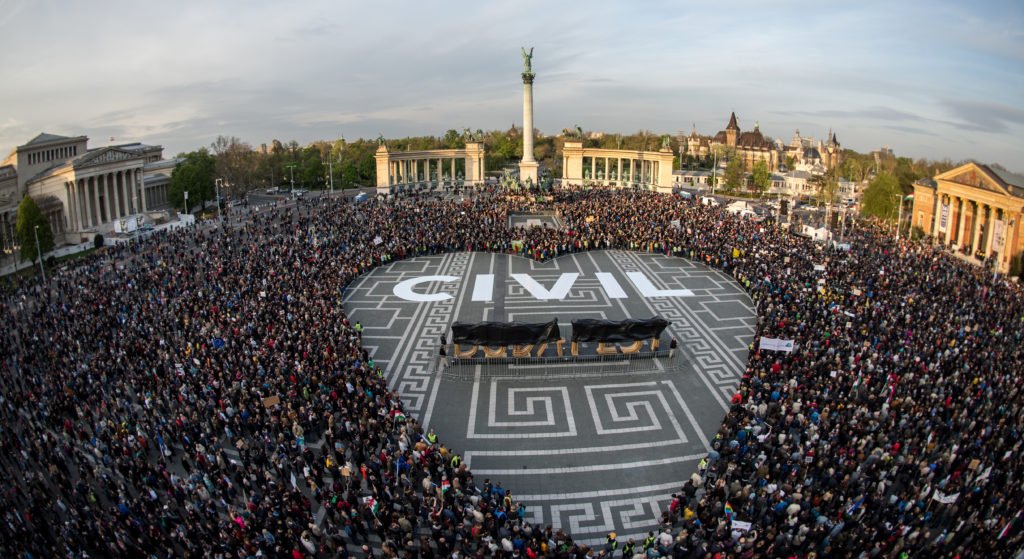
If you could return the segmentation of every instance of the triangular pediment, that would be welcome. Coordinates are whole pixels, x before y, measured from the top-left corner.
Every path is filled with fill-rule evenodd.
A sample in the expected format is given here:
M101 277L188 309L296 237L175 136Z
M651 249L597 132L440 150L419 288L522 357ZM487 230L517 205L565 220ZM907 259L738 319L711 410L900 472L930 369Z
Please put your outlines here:
M935 177L935 181L944 181L972 187L1002 195L1011 195L1006 186L1000 178L985 167L972 162L950 170Z
M74 167L78 169L106 164L116 162L140 159L138 154L114 147L96 149L75 160Z

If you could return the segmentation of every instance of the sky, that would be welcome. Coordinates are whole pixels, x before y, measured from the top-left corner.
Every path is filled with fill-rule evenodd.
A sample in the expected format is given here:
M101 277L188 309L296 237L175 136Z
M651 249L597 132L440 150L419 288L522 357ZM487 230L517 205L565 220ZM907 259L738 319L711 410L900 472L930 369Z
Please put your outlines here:
M255 146L277 139L299 141L439 135L450 129L505 129L522 123L521 46L534 47L534 125L545 135L580 125L585 131L679 133L716 134L734 110L743 131L759 123L762 133L788 142L794 132L822 139L831 128L843 146L865 153L887 144L900 156L980 160L1024 172L1024 2L864 1L513 1L229 1L0 0L0 151L4 154L41 132L90 136L90 147L137 141L163 145L168 156L209 145L218 135L235 136Z

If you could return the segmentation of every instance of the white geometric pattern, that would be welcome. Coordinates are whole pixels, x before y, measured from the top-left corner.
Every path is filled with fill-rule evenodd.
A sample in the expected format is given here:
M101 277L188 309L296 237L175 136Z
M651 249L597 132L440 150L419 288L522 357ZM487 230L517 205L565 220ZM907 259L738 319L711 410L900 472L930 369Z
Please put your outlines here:
M448 447L461 454L476 476L500 481L527 505L526 516L533 522L567 528L579 542L600 543L608 531L617 530L621 542L655 528L672 492L678 491L710 447L709 443L739 383L753 331L754 311L751 301L731 277L681 258L625 251L598 251L567 255L546 264L502 254L466 253L417 258L379 268L356 283L345 300L351 318L364 324L364 340L387 365L387 376L422 422L436 429ZM557 316L563 338L570 339L572 318L622 319L660 316L672 322L663 337L675 336L680 342L674 360L656 360L657 367L642 370L606 368L598 376L584 377L572 372L590 369L564 363L508 365L499 376L488 376L485 366L467 367L462 375L437 376L437 342L455 320L546 321ZM430 275L458 276L458 281L417 285L418 294L447 293L453 298L429 304L399 300L391 291L397 282ZM510 274L527 274L544 292L553 289L562 274L579 274L563 300L538 300ZM628 273L641 272L655 290L690 291L692 296L643 298ZM472 301L475 275L494 275L492 301ZM610 297L605 286L619 284Z

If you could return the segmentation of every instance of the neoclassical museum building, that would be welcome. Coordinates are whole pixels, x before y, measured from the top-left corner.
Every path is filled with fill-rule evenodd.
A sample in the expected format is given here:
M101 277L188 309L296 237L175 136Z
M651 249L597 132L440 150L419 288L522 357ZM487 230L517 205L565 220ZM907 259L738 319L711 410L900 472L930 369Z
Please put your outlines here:
M117 221L127 217L148 219L147 214L168 207L169 182L176 160L163 160L161 146L135 143L89 148L87 136L69 137L43 133L15 148L0 165L0 241L3 249L13 249L18 204L26 194L33 198L49 221L57 243L76 243L91 239L94 233L108 233Z
M914 196L911 224L939 242L977 261L995 263L1000 273L1020 273L1022 269L1022 254L1024 250L1024 222L1024 177L993 166L970 162L928 179L921 180L914 184Z

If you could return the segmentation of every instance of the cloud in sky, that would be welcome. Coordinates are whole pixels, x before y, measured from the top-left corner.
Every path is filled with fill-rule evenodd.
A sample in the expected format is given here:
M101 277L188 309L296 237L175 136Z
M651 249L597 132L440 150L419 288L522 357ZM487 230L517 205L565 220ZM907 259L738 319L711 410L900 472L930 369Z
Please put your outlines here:
M834 128L845 146L865 152L888 143L900 154L921 157L984 160L1024 170L1024 6L1016 2L860 2L855 4L794 1L676 2L402 2L376 3L316 0L295 4L276 2L63 2L7 1L0 22L0 67L5 68L5 87L0 88L0 151L12 148L41 132L90 135L96 145L111 137L163 144L171 154L209 144L218 134L233 135L257 145L275 138L303 142L319 139L440 134L450 128L506 128L521 121L520 46L535 46L535 125L548 134L578 124L591 131L674 133L694 125L707 135L722 129L733 110L747 130L758 120L765 134L788 139L794 129L819 138Z

